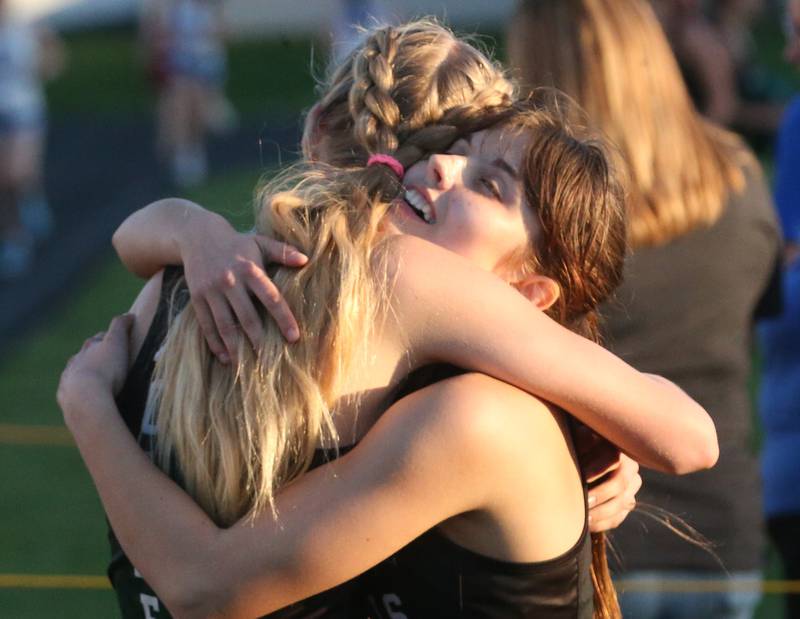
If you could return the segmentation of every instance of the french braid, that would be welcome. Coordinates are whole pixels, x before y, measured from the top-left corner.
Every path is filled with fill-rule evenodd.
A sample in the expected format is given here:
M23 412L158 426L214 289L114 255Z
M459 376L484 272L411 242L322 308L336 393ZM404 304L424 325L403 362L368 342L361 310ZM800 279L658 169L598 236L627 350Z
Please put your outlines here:
M392 153L413 133L431 125L443 123L443 118L458 109L463 112L470 107L477 117L486 109L510 102L516 94L516 87L506 76L502 68L476 49L433 20L421 20L396 27L384 27L372 32L363 45L340 65L324 88L324 94L307 118L303 140L304 156L340 167L363 166L368 156L375 153Z
M353 65L353 84L348 94L349 109L354 122L353 133L356 140L368 152L392 152L398 147L398 139L397 134L401 120L401 110L392 96L395 85L394 62L397 54L399 33L394 28L386 27L375 32L367 41L361 53L356 56Z

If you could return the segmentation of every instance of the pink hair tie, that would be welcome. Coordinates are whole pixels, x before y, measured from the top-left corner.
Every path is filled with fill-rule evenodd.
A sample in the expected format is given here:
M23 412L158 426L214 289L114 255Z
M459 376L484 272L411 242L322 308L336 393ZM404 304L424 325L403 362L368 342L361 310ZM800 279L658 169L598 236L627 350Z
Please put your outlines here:
M367 166L378 165L384 165L390 168L395 173L398 178L402 180L404 173L404 167L395 157L385 154L372 154L367 161Z

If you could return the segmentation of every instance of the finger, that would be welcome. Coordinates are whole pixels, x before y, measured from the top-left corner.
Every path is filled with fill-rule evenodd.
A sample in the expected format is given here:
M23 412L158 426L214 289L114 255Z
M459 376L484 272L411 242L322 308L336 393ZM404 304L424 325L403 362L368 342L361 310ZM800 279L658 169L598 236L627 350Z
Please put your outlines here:
M626 454L621 452L620 455L620 460L621 466L629 475L638 474L640 467L638 462Z
M618 511L607 517L599 517L595 515L589 515L589 529L591 533L602 533L618 527L625 520L632 510L623 509L623 510Z
M262 343L264 332L263 325L254 306L251 298L243 287L239 286L229 290L227 294L227 300L229 305L237 319L240 326L244 331L253 347L256 348Z
M626 492L629 496L635 500L635 498L639 491L642 487L643 481L638 471L633 478L629 483Z
M239 328L235 321L229 305L225 297L218 294L212 294L207 296L207 302L218 334L221 339L224 346L224 350L223 354L218 356L223 363L227 363L231 359L235 358L238 346Z
M606 526L610 523L621 523L635 507L636 503L635 499L625 495L619 495L600 505L599 505L589 511L591 526L601 526L604 522Z
M82 352L88 348L93 344L100 342L104 339L106 332L100 332L86 339L81 347L80 352Z
M192 304L194 308L196 317L202 333L211 351L218 359L221 363L228 363L230 359L225 346L219 334L212 314L208 304L204 298L199 296L192 296Z
M616 470L600 483L589 490L588 497L588 504L591 510L622 494L626 489L624 477Z
M292 312L280 291L262 270L254 269L247 272L245 276L248 282L248 286L264 306L275 321L284 337L291 343L299 339L299 328Z
M300 266L305 265L308 261L308 257L292 245L261 235L255 235L255 240L262 252L266 263L277 263L289 266Z

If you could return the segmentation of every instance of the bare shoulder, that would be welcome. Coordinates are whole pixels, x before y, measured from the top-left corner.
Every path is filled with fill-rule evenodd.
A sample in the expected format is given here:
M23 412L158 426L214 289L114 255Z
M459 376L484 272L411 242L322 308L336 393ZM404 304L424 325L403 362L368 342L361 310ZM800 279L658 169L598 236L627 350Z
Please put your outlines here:
M452 540L477 552L503 560L540 561L558 556L574 545L584 527L584 497L564 415L546 403L512 386L481 374L467 374L439 387L449 392L447 400L455 404L439 412L445 421L440 431L460 457L460 465L469 467L475 508L443 523L440 530Z
M497 458L499 446L505 447L503 453L514 459L523 452L530 456L532 442L540 443L551 433L561 434L563 414L548 403L512 385L481 373L468 373L450 380L451 384L441 386L449 391L450 399L458 403L458 407L454 407L444 413L454 428L460 428L466 440L474 440L482 444L493 459Z
M548 445L554 443L563 448L566 430L562 413L545 402L509 384L480 373L468 373L435 383L407 397L399 413L406 417L405 422L415 426L427 440L436 442L438 449L458 455L461 465L473 465L485 471L499 467L518 466L521 458L532 463L536 460L546 460L550 456Z

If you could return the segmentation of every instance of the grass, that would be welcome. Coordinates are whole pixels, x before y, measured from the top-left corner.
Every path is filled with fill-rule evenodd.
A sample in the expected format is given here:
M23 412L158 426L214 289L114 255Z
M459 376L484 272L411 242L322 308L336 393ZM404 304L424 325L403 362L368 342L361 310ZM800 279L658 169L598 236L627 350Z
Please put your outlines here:
M100 116L150 113L154 104L154 94L146 79L134 31L130 29L110 29L69 35L64 39L69 58L64 73L48 86L47 92L50 109L54 119L62 119L74 114ZM312 43L305 39L280 38L237 42L230 45L228 52L229 75L226 89L237 110L248 116L294 116L296 112L310 105L314 99L314 82L311 69Z
M69 575L103 576L108 559L104 515L90 479L74 446L70 444L15 444L8 425L0 428L0 496L5 497L5 509L0 510L0 528L3 532L0 574ZM111 316L127 310L142 283L126 272L117 260L109 254L103 259L47 324L30 335L0 367L0 424L58 427L64 425L54 398L59 376L67 358L76 352L85 338L106 327ZM116 615L116 603L111 590L10 588L0 586L0 607L2 616L23 619L50 617L111 617ZM219 210L243 226L250 221L250 195L260 171L245 170L214 181L191 197L206 205L225 205Z

